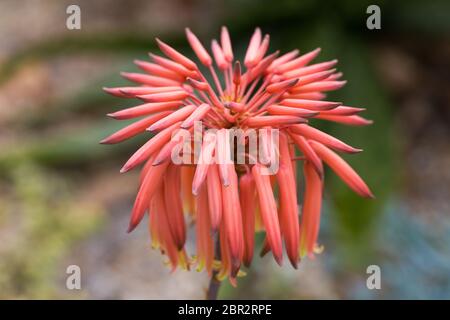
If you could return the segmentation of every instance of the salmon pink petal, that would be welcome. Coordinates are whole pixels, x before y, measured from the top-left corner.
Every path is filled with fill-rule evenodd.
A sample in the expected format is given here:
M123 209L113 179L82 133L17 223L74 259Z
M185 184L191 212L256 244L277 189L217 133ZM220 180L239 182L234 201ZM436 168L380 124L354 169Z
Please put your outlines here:
M292 60L298 56L299 52L299 50L295 49L275 59L270 65L267 69L267 70L268 73L272 73L277 67L286 63Z
M339 79L343 76L343 73L341 72L337 72L339 73L334 73L330 75L327 79L327 80L332 81Z
M276 71L279 73L287 72L288 71L299 68L304 66L314 59L320 52L321 48L317 48L317 49L305 54L290 61L282 64L278 66Z
M103 91L114 96L122 98L129 98L131 97L127 95L121 91L121 88L115 88L103 87Z
M285 93L283 96L284 97L294 99L314 100L321 100L326 98L326 94L319 92L308 92L310 93L294 94Z
M154 196L155 206L155 212L158 216L159 228L159 234L161 234L162 242L162 246L163 250L168 257L173 270L175 270L178 264L179 258L178 250L175 243L170 230L170 222L168 218L164 195L164 186L160 185L157 189Z
M332 136L325 133L308 125L302 124L294 125L289 128L293 132L301 135L308 139L314 140L323 144L338 151L349 153L355 153L360 152L363 150L354 148L337 139Z
M309 141L310 144L319 157L348 185L351 189L361 196L370 198L374 197L372 193L368 187L365 183L355 171L341 158L335 153L326 147L322 144L314 141Z
M252 174L255 181L257 191L260 205L261 214L266 232L267 239L275 259L280 266L282 263L282 249L281 234L276 203L272 189L269 176L263 174L261 164L255 164L252 169Z
M256 59L259 47L260 47L261 41L262 36L260 28L256 28L252 36L245 56L244 63L247 68L249 68L254 67L257 63Z
M113 118L121 120L134 118L158 112L171 110L176 108L184 104L180 101L168 101L170 102L165 102L147 103L134 107L126 109L121 110L107 115ZM147 127L151 124L149 123L146 127ZM168 113L164 114L167 115Z
M125 127L104 139L99 142L102 144L114 144L125 140L135 136L145 131L146 128L156 122L170 114L169 112L162 112L145 118Z
M147 102L162 102L175 101L182 100L189 96L189 92L182 90L178 90L176 91L172 91L156 93L136 96L140 99Z
M372 124L374 122L371 120L369 120L357 115L346 116L328 115L327 115L320 114L315 117L318 119L330 121L347 125L356 126L363 126Z
M205 136L200 154L198 163L196 169L192 185L192 192L194 195L198 195L199 190L206 178L208 171L209 167L213 162L213 156L216 145L216 135L212 133L207 133Z
M240 203L242 211L242 218L244 237L244 253L243 262L245 266L249 267L251 263L253 256L254 251L255 231L255 218L256 202L255 183L252 174L249 172L243 175L242 175L239 181L240 197Z
M213 53L214 58L219 69L224 70L229 66L229 62L226 59L221 47L220 46L217 41L217 40L214 39L212 42L211 48Z
M210 87L208 84L208 83L202 81L198 81L194 79L190 78L187 78L187 81L194 89L202 91L207 91L211 88Z
M244 246L243 234L242 217L241 206L240 206L238 186L238 178L233 164L226 165L230 182L228 186L222 185L223 209L223 216L225 231L228 241L229 250L231 259L231 263L233 267L238 269L243 256Z
M337 64L338 60L333 60L331 61L323 62L300 68L283 73L283 77L286 79L297 78L308 75L312 74L329 69L333 67Z
M277 57L279 55L279 51L277 51L265 57L250 71L245 74L246 77L248 81L252 81L258 77L262 76L266 73L267 69ZM281 77L279 80L282 81ZM273 76L272 79L274 78Z
M254 65L255 66L263 59L269 47L270 36L269 35L265 35L262 41L254 58L250 63Z
M181 128L187 128L191 127L194 123L196 121L200 121L208 112L211 108L212 107L208 104L201 104L201 105L197 107L187 119L185 119L181 125Z
M156 211L155 203L154 199L151 199L149 209L149 220L148 227L151 237L151 247L154 249L159 249L161 246L161 236L158 232L160 228L158 220L158 215Z
M182 166L181 171L181 190L183 206L183 210L185 214L194 215L195 207L195 203L194 198L192 194L192 183L195 172L195 166Z
M211 236L211 226L209 212L208 198L208 194L207 190L205 186L200 188L198 197L196 198L197 208L196 230L197 236L196 242L197 250L197 270L200 271L205 267L209 274L212 272L212 268L214 255L214 248L213 239Z
M153 124L149 127L148 126L148 131L158 131L166 128L172 125L177 122L182 121L189 117L194 111L197 107L194 105L188 105L173 112L169 115L159 120Z
M190 129L186 132L185 130L180 130L176 132L172 135L171 141L164 145L154 159L152 163L152 165L159 165L164 162L168 160L172 155L172 153L174 149L178 145L184 146L182 145L187 141L185 140L190 138L191 137L186 137L186 133L190 135L192 133L192 129Z
M310 145L306 139L302 136L301 135L293 134L291 127L288 132L291 137L293 141L298 147L304 155L309 162L311 162L317 172L318 172L319 176L323 176L323 167L322 162Z
M229 131L225 129L220 129L222 130L217 131L217 141L216 156L216 160L219 166L219 171L222 183L224 186L228 186L230 184L229 171L228 166L232 163L231 158L230 135Z
M307 121L304 119L299 117L293 116L280 115L278 116L256 116L248 119L245 124L250 127L257 127L272 126L277 127L295 124L301 123L305 123Z
M120 91L128 97L132 97L134 98L138 96L143 95L155 93L169 92L172 91L178 91L184 89L180 86L174 86L158 87L142 86L140 87L124 87L120 88Z
M225 58L230 64L233 60L233 52L230 38L228 30L225 26L222 26L221 31L221 44Z
M318 111L326 110L330 110L335 108L342 104L343 103L337 102L333 102L316 100L296 99L285 99L280 102L280 105L291 107L296 107L313 110Z
M356 114L365 110L364 108L359 108L344 106L340 106L336 108L331 110L321 111L320 114L323 115L346 116L349 116L356 115Z
M198 72L196 71L191 70L187 68L181 64L166 58L150 53L149 55L153 61L157 64L178 74L182 76L183 78L188 77L197 78L198 76Z
M294 107L287 107L279 105L272 105L267 108L268 112L273 115L287 115L300 117L304 118L308 118L316 116L320 112L307 109L298 108Z
M151 167L148 171L139 189L133 208L128 230L129 233L137 226L142 219L145 213L149 206L150 200L162 182L162 179L168 165L168 163L155 167Z
M153 154L157 151L161 149L170 139L174 130L178 129L181 123L182 122L178 122L160 132L147 142L131 156L129 160L125 164L120 171L122 173L126 172L130 170L141 163L149 158Z
M180 172L180 167L173 164L169 164L166 170L164 181L164 194L166 206L166 212L169 223L169 228L178 250L182 249L186 240L186 230L182 206L181 197Z
M298 87L299 87L312 83L323 80L330 80L329 77L335 70L336 69L332 69L330 70L324 71L311 74L302 76L296 79L300 79L299 80L296 85L292 90L293 92Z
M218 280L222 280L226 277L232 277L232 267L231 261L229 244L227 236L226 229L224 224L222 224L220 229L219 236L220 245L221 263L219 273L217 274L217 278Z
M217 164L211 164L208 170L206 182L207 185L209 210L211 225L213 231L217 231L220 225L222 216L222 193L221 184L218 166Z
M294 79L292 80L287 80L276 83L274 83L266 87L266 91L270 93L274 93L284 91L290 88L295 86L299 80L300 79Z
M212 58L203 46L198 38L192 32L189 28L185 29L188 41L191 47L201 62L203 64L208 67L212 65Z
M299 220L297 199L296 190L296 185L293 168L291 162L288 137L284 133L280 133L279 138L280 160L280 166L277 175L277 179L279 187L281 229L285 240L286 250L291 263L295 269L297 268L299 257Z
M300 86L291 90L292 94L301 93L314 92L319 91L319 92L336 90L342 88L346 83L346 81L318 81L320 82L315 82Z
M227 108L229 108L236 112L240 112L244 110L245 106L245 105L241 103L235 102L232 101L232 102L225 103L224 106Z
M172 79L173 80L182 83L185 77L171 70L157 64L149 62L138 60L134 60L135 64L141 69L146 72L152 75L164 78Z
M176 86L180 84L178 81L161 77L136 73L132 73L122 72L121 75L128 80L138 83L151 86L163 87L168 86Z
M302 257L308 254L313 254L314 247L317 241L318 232L320 223L320 216L323 184L321 179L312 165L307 160L304 165L305 189L300 230L300 254Z
M197 69L197 65L191 60L173 48L162 41L160 39L156 38L157 43L162 52L168 57L178 63L191 70L195 70Z

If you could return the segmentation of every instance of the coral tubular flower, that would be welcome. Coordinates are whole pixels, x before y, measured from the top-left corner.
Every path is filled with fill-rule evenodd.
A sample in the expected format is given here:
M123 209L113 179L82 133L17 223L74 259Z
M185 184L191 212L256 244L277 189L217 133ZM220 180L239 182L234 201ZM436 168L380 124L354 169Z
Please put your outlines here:
M220 280L227 278L234 284L242 266L250 266L254 255L255 232L265 231L263 253L271 252L277 263L283 264L283 250L292 266L296 268L301 258L317 253L324 178L324 164L331 168L354 192L363 197L373 197L372 192L355 171L336 152L352 154L362 151L312 126L311 121L322 120L355 126L367 125L372 122L359 115L364 109L344 105L340 102L327 101L325 92L340 89L345 83L335 68L337 60L314 63L321 49L301 54L297 49L282 55L269 50L270 37L257 28L252 35L243 60L236 60L227 27L222 27L219 40L212 40L210 51L190 29L186 29L187 40L199 62L194 61L159 39L155 39L162 55L150 54L151 61L134 61L144 73L122 73L122 77L139 85L103 89L116 97L140 99L143 103L107 115L117 120L139 119L101 141L105 144L115 144L140 134L148 134L150 139L132 155L120 171L124 173L143 163L138 191L132 212L128 230L132 231L147 214L152 246L166 255L173 270L178 267L205 270ZM195 222L196 252L188 252L185 245L189 228L188 221ZM255 155L251 152L252 134L259 152ZM300 183L304 191L302 197L296 197ZM174 155L179 155L184 161L174 161ZM302 178L296 177L303 167ZM244 135L236 136L235 131L240 131ZM297 168L299 160L304 165Z

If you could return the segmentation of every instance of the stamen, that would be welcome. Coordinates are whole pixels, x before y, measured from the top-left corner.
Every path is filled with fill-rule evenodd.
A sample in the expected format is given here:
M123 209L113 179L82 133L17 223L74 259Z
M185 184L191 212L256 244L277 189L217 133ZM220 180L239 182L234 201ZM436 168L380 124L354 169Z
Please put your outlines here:
M215 70L213 66L209 66L210 73L211 73L217 89L218 89L219 93L219 94L222 98L224 94L223 91L222 87Z

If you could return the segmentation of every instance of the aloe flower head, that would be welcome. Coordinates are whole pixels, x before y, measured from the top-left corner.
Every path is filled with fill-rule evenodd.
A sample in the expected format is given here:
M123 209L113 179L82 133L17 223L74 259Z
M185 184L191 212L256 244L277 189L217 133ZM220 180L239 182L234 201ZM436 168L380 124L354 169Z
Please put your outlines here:
M252 35L243 60L235 57L228 30L222 27L219 39L210 41L209 51L190 29L186 29L187 40L198 62L156 38L161 54L150 54L150 61L135 61L142 73L122 73L123 77L136 85L104 89L114 96L142 101L139 105L109 114L114 119L137 119L133 123L104 139L102 143L111 144L120 142L140 134L147 134L150 138L127 161L120 172L126 172L142 164L139 186L129 225L130 232L147 216L152 246L166 255L172 268L205 270L220 280L227 278L234 284L242 266L250 266L254 255L255 232L265 232L262 254L270 252L278 264L283 264L283 249L291 265L296 268L301 258L314 255L318 250L318 238L324 179L324 163L328 166L357 194L364 197L372 197L371 191L355 171L340 157L337 153L356 153L361 151L312 126L311 120L316 119L354 126L362 126L372 123L358 115L364 109L343 105L343 103L325 100L327 92L341 88L346 82L341 80L342 74L335 69L337 61L314 62L321 49L301 54L297 49L283 54L269 51L269 35L263 35L258 27ZM196 252L188 252L185 246L188 228L195 221ZM297 189L305 190L301 197L297 197Z

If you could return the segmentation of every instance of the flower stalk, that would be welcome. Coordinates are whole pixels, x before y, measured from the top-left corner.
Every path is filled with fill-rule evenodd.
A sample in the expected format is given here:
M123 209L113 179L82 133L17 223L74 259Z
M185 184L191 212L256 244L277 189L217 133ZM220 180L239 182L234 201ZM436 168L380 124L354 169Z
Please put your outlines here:
M217 277L219 273L219 271L214 269L211 275L208 287L206 294L206 299L209 300L217 300L218 298L219 291L221 286L221 282ZM219 237L216 237L215 242L215 260L220 261L221 258L220 253L220 242Z

